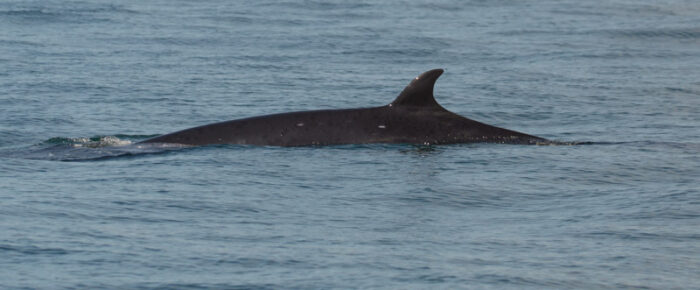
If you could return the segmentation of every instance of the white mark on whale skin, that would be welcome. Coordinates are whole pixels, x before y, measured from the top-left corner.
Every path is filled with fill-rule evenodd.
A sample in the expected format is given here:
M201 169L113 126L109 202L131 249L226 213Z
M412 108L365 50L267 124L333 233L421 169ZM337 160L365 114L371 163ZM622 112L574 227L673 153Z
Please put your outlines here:
M304 126L304 123L302 122L298 123L297 122L296 126L300 127Z
M383 129L387 128L386 127L385 125L378 125L378 128Z

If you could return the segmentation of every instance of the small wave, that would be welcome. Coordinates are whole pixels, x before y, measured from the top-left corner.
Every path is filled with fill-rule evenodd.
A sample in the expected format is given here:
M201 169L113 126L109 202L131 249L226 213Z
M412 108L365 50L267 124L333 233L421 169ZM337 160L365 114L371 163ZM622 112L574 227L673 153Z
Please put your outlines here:
M647 39L662 38L684 40L696 40L700 38L700 29L696 28L659 28L657 29L622 29L600 30L580 30L576 31L564 30L525 29L519 29L496 32L494 34L506 36L541 35L581 36L587 36L604 35L613 37L633 39Z
M13 148L0 152L1 157L28 159L60 161L85 161L111 159L118 157L136 156L150 154L158 154L189 147L177 144L137 144L138 141L158 135L116 135L112 136L76 137L54 137L46 140L34 145L22 148Z
M12 16L31 17L40 17L55 16L59 15L58 13L49 11L45 9L19 9L15 10L8 10L0 11L0 15Z
M6 10L0 10L0 15L15 16L41 17L50 16L70 15L75 14L115 13L120 13L135 14L139 13L138 11L126 8L122 6L113 4L105 5L98 5L100 4L91 5L83 4L85 5L65 6L55 6L49 5L17 7L17 8Z
M596 144L595 142L585 141L563 141L553 140L549 140L547 141L543 141L537 142L533 145L544 146L566 146L585 145L591 145Z
M57 7L49 5L45 6L32 6L18 7L7 10L0 10L0 17L5 16L15 20L35 22L36 23L66 22L71 23L85 23L97 21L104 21L114 14L136 14L140 12L115 5L86 5L64 6Z
M42 248L34 246L20 246L4 245L0 245L0 252L11 252L18 253L26 255L62 255L69 254L67 250L59 248Z
M82 147L95 148L113 146L124 146L134 144L134 141L154 137L159 135L129 135L120 134L116 135L110 135L87 137L51 137L37 145L69 145L76 148Z
M275 146L226 145L193 146L170 143L139 143L137 142L159 135L110 135L106 136L80 137L53 137L34 145L22 148L13 148L0 151L0 156L4 157L26 159L60 161L91 161L165 153L190 148L280 148ZM326 148L341 149L385 149L398 150L403 153L413 153L424 155L441 153L443 146L479 146L492 143L470 143L468 144L421 145L409 144L352 144L328 146L321 146ZM552 140L523 143L538 146L564 146L587 145L627 144L631 142L597 142L563 141ZM305 147L310 150L318 147Z
M660 28L662 29L643 29L621 30L617 30L609 31L610 35L629 38L647 39L656 38L666 38L682 40L693 40L700 39L700 29L696 28L684 28L666 29Z
M263 290L268 289L276 289L285 288L280 285L270 284L238 284L216 283L160 283L150 282L149 283L145 283L118 285L113 288L141 289L259 289ZM95 285L95 287L85 287L88 288L112 288L114 287L104 287L107 285ZM82 284L80 288L84 288Z

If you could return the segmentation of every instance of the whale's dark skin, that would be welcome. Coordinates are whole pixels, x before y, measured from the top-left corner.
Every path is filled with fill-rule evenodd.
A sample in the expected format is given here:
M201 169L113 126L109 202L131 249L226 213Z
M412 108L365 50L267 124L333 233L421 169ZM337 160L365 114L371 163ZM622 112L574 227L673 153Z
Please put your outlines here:
M284 146L298 146L377 143L440 144L487 142L494 143L533 144L548 142L546 139L477 122L448 111L436 102L433 95L433 88L436 80L443 73L443 69L435 69L426 72L415 78L391 104L378 107L350 109L305 111L276 114L246 118L205 125L155 137L140 143L175 143L189 145L228 144L238 144Z

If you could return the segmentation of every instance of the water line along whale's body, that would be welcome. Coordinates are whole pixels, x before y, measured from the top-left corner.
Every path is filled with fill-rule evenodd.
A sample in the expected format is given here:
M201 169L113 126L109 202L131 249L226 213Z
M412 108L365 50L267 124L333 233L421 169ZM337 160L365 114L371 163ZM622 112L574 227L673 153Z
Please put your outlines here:
M436 80L443 72L442 68L426 72L415 78L392 103L381 107L349 109L305 111L276 114L246 118L205 125L155 137L141 143L173 143L189 145L226 144L237 144L285 146L328 145L378 143L441 144L488 142L493 143L533 144L548 142L542 138L485 124L460 116L445 109L436 102L433 95L433 88Z

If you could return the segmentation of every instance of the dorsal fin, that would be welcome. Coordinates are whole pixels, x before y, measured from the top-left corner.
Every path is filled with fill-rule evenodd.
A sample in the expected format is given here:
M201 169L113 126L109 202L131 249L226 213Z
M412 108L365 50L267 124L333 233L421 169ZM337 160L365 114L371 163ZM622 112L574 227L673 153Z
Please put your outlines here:
M434 69L423 73L411 81L409 85L405 87L398 97L389 105L392 106L410 106L433 107L443 108L435 101L433 94L433 87L438 77L443 73L443 69Z

